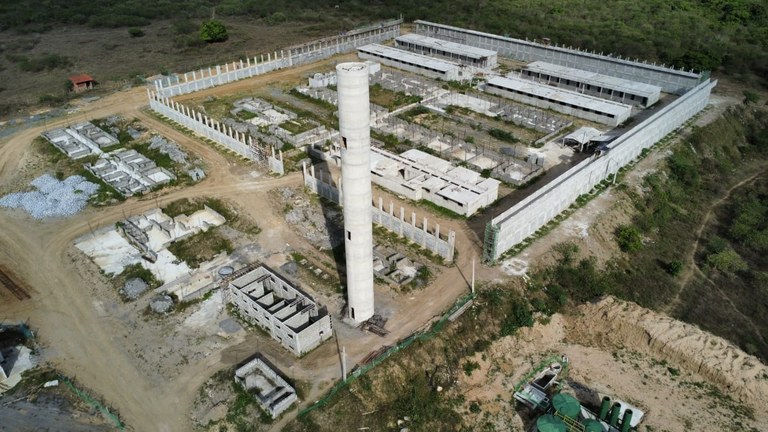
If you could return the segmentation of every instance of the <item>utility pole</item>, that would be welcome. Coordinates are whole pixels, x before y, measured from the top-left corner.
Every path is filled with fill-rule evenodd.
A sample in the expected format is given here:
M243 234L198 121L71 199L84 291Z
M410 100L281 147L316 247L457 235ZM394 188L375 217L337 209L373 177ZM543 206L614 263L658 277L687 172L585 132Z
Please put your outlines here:
M347 377L347 373L346 358L345 346L342 346L342 369L343 381L346 381Z

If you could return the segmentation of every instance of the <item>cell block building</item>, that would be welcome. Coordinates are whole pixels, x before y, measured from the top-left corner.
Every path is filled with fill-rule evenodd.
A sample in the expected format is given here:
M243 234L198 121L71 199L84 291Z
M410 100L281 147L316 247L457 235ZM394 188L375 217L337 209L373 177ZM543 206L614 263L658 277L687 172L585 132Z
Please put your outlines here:
M497 67L497 53L494 51L462 44L429 37L413 33L409 33L395 39L395 44L399 48L420 54L429 56L442 58L465 65L485 69L491 69Z
M560 89L533 81L514 77L501 77L497 76L489 79L483 86L484 91L541 108L554 110L562 113L612 126L617 126L627 120L631 116L632 106L602 99L572 91Z
M273 418L277 418L280 414L289 408L298 399L295 390L278 372L259 357L257 356L240 367L235 372L235 382L243 387L248 393L253 395L259 406Z
M448 81L454 81L461 80L464 75L459 64L422 55L387 46L376 44L370 44L358 48L358 57L379 62L385 65L395 68L415 73L432 78Z
M272 337L297 356L302 356L332 336L332 325L330 316L325 308L320 308L313 299L276 272L265 265L259 265L252 270L230 281L226 287L228 301L237 307L246 319L268 331Z
M627 104L646 107L651 106L659 100L661 88L657 86L628 80L602 74L553 64L541 61L537 61L527 65L521 72L522 77L562 88L578 91L580 93L594 96Z
M462 215L470 216L480 209L493 203L498 197L499 180L480 177L479 173L466 168L454 166L449 162L416 149L412 149L402 153L399 156L377 148L372 148L371 159L372 182L415 201L423 199Z

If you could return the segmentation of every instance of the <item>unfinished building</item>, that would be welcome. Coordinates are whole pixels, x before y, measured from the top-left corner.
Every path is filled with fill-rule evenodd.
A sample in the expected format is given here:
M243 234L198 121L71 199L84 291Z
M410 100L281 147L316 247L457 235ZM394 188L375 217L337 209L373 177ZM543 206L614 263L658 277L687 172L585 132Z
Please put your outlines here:
M536 61L527 65L521 72L521 77L531 79L549 85L576 91L581 93L626 104L647 107L652 105L660 99L661 88L657 86L606 75L553 64L541 61Z
M103 154L102 149L119 144L118 139L89 122L82 122L66 128L59 128L44 132L42 136L62 152L72 159L78 159L86 157L90 155L99 155Z
M286 348L297 356L303 355L331 337L333 331L330 316L325 308L320 308L314 300L281 275L265 265L261 264L244 274L230 281L225 287L227 300L237 307L247 320L261 327Z
M478 173L463 167L453 166L450 162L416 149L412 149L398 155L373 147L371 155L372 182L415 201L424 199L461 215L469 217L480 209L489 205L497 199L499 180L484 178Z
M395 44L399 48L420 54L429 56L442 58L457 63L482 69L492 69L497 67L497 52L485 49L429 37L413 33L409 33L395 38Z
M581 94L573 91L560 89L533 81L514 77L503 77L497 76L489 79L481 88L486 92L545 109L552 109L562 113L612 126L619 126L631 116L632 106Z
M449 81L456 81L471 78L471 74L462 71L460 65L455 63L437 59L387 46L376 44L370 44L358 48L358 57L376 61L388 66L426 76L431 78Z
M273 418L277 418L280 414L289 408L297 399L296 391L276 370L259 357L257 356L235 370L235 382L243 387L248 393L253 395L259 406Z
M164 168L158 167L154 161L132 149L125 149L106 154L95 162L84 165L89 171L110 185L121 194L127 197L136 194L142 194L177 178L176 176Z

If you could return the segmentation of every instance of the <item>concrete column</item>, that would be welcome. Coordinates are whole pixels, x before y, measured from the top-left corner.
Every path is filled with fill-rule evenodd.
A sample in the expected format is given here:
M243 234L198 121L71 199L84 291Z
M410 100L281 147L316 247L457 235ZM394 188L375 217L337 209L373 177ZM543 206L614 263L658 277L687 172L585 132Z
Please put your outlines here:
M378 210L381 212L383 212L383 199L384 198L380 197L378 199Z
M341 137L342 183L344 188L343 205L345 236L345 252L347 275L348 307L349 318L358 323L365 321L373 316L374 308L372 238L372 196L370 162L370 143L368 66L364 63L342 63L336 67L338 78L337 89L339 96L339 129Z
M411 219L411 224L415 229L416 227L416 216L415 212L412 212Z
M393 217L394 217L394 204L391 200L390 202L389 211L389 215Z
M404 216L405 212L403 207L401 207L400 210L400 227L399 234L402 238L404 231L404 224L405 226Z

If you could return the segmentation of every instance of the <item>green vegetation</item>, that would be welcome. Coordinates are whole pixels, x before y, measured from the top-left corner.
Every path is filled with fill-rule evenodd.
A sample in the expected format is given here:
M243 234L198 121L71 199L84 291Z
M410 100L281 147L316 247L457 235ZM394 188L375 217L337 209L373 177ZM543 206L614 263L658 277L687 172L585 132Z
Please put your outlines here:
M207 43L214 43L227 41L228 37L227 29L221 21L214 20L210 20L201 24L200 33L200 39Z
M617 228L615 233L618 244L621 250L625 252L635 252L641 249L643 245L642 240L642 235L636 227L628 225L622 225Z
M135 38L139 37L143 37L145 34L143 30L137 27L133 27L128 29L128 33L130 37Z
M398 115L401 118L409 122L413 122L418 116L431 114L432 112L426 107L422 105L413 108Z
M124 267L123 272L119 274L119 276L114 279L115 283L120 290L126 281L133 278L137 278L141 279L148 284L150 290L157 288L164 284L165 282L156 278L152 273L152 272L142 266L138 262Z
M302 119L297 119L295 120L289 120L280 124L279 127L289 132L294 135L302 133L318 127L318 125L310 121Z
M493 128L488 131L489 135L501 141L509 143L516 143L520 140L511 133L501 129Z
M190 268L198 268L200 264L211 259L215 256L222 252L229 254L234 250L232 243L220 234L218 228L212 228L207 231L198 233L191 236L174 242L168 246L168 250L172 253L179 259L187 263Z
M370 86L369 93L371 103L384 107L391 111L403 106L420 102L423 98L413 95L407 95L402 92L395 92L384 88L379 84L377 83Z

